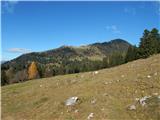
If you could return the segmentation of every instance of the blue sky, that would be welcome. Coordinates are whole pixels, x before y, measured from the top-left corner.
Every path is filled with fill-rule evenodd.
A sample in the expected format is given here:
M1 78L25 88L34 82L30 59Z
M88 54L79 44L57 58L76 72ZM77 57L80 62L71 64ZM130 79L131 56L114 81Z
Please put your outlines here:
M3 2L1 5L2 9L1 13L2 21L1 25L2 27L2 60L9 60L14 58L20 55L28 52L37 51L42 51L59 47L63 45L69 45L78 46L98 42L103 42L118 38L124 39L133 44L138 45L140 37L141 37L145 28L150 30L155 27L160 29L160 10L160 2L52 2L32 2L34 1L26 2L16 2Z

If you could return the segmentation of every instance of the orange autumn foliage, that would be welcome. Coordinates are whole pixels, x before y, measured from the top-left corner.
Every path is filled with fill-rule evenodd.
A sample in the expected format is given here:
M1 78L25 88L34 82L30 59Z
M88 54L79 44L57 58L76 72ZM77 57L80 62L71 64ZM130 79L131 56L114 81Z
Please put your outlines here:
M36 64L35 62L32 62L28 69L28 78L31 79L39 78L39 75Z

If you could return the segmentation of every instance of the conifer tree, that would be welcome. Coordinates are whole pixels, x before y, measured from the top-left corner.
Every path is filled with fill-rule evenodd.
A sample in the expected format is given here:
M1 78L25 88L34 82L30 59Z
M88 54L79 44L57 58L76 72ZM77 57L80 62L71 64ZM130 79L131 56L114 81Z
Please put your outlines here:
M151 47L153 51L154 54L157 54L159 52L160 48L160 35L158 29L154 28L153 28L150 35L150 38L152 42L151 46L152 45Z
M149 48L150 43L149 42L149 37L150 31L149 31L146 29L145 28L143 35L144 36L140 39L140 43L138 53L138 57L140 58L144 58L148 57L150 53L148 52L150 51Z
M160 36L157 29L155 28L154 27L151 31L145 30L142 38L141 38L139 47L138 54L139 58L146 58L150 56L150 55L157 54L159 52L160 46L159 47L160 43Z
M1 73L1 85L9 84L8 83L6 74L4 70L2 70Z
M135 46L129 46L128 50L126 54L125 62L127 62L132 61L137 59L137 47Z

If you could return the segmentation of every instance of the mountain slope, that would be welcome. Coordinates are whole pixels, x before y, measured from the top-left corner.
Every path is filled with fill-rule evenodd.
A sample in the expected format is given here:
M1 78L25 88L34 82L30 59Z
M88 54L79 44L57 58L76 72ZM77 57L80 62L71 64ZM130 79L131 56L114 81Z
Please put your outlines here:
M125 40L120 39L116 39L109 42L99 43L92 44L84 46L77 47L69 46L63 46L59 48L46 51L42 52L36 52L25 54L5 64L11 64L13 65L16 61L16 63L19 62L21 63L22 62L25 64L27 64L28 61L33 61L40 62L40 64L44 60L50 59L52 60L48 62L56 62L53 60L58 59L62 60L65 56L66 57L70 59L74 59L78 58L78 57L82 59L87 58L92 59L92 57L97 56L97 59L101 59L105 56L110 54L114 52L126 52L128 48L131 44L125 41Z
M62 120L82 120L86 119L90 113L94 113L92 118L96 120L102 119L109 120L133 120L137 119L142 120L159 120L160 116L160 99L156 96L160 96L160 54L159 54L146 59L142 59L115 67L108 69L99 70L98 72L90 72L75 74L67 75L63 75L49 78L45 78L37 80L29 81L19 84L15 84L2 87L2 119L4 120L17 119L15 120L30 119L38 119L49 120L53 119ZM80 102L78 102L75 106L71 107L65 106L64 103L66 99L73 96L77 96ZM143 106L138 102L135 101L146 96L153 96L145 102L147 104ZM129 110L127 106L135 105L137 109L133 110Z
M39 75L41 78L45 77L49 77L61 74L68 74L82 72L100 69L105 67L101 66L104 64L102 62L103 58L108 57L107 59L111 59L110 61L112 61L112 55L113 56L117 55L123 61L119 63L123 63L125 55L127 51L129 46L131 46L131 44L130 44L124 40L120 39L116 39L109 42L91 44L89 45L77 47L69 46L63 46L59 48L46 51L42 52L34 52L22 55L10 61L6 62L2 64L3 78L7 79L2 81L3 85L7 84L24 81L28 80L27 78L28 74L27 71L29 67L33 61L36 63L39 73Z

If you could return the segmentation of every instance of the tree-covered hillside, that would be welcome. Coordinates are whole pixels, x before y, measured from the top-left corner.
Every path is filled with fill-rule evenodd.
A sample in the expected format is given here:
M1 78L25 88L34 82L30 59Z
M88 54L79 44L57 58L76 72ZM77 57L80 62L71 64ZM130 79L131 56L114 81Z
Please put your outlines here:
M2 85L19 82L25 81L31 79L29 76L35 75L32 79L48 77L64 74L69 74L83 72L96 70L104 68L107 68L122 64L131 61L142 58L146 58L154 54L160 53L160 36L159 31L155 28L154 28L150 31L145 29L143 35L140 39L140 41L139 46L134 46L130 44L124 40L120 39L116 39L109 42L100 43L96 43L85 46L76 47L70 46L63 46L59 48L46 51L42 52L36 52L25 54L13 60L4 63L1 67L2 73L1 71L2 79ZM34 64L36 70L32 70L28 69ZM36 73L31 73L34 72Z
M41 77L41 78L45 77L49 77L61 74L67 74L76 73L95 70L107 67L103 62L106 58L110 60L110 62L106 64L110 64L110 66L116 65L122 63L124 63L124 58L128 48L128 47L132 45L130 44L124 40L120 39L116 39L109 42L91 44L86 46L75 47L71 46L63 46L59 48L46 51L42 52L35 52L22 55L17 58L2 64L2 73L3 78L2 83L3 85L6 84L18 82L25 81L29 79L30 74L28 70L31 64L34 62L37 68L38 72L37 78ZM112 63L112 59L117 56L116 60L117 59L118 63ZM25 77L21 78L23 77L25 73ZM119 61L118 57L120 57Z

